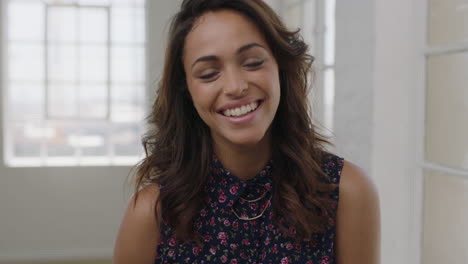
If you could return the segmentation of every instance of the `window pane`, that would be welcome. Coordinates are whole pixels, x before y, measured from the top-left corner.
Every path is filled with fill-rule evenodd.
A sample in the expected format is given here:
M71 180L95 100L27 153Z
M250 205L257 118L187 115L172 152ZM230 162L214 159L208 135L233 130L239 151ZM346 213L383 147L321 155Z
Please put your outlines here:
M107 102L108 94L107 96L108 90L107 85L104 83L100 85L84 85L80 86L79 90L80 96L80 117L83 118L102 119L106 118L107 114Z
M76 8L72 7L60 7L55 6L48 8L48 23L47 27L48 37L48 41L53 44L64 43L76 43L77 39L77 12Z
M426 122L426 157L429 161L456 168L464 169L468 169L468 85L468 77L467 73L468 65L468 52L456 54L430 57L428 61L427 83Z
M44 89L42 84L36 84L10 83L9 90L9 96L8 100L10 104L10 110L7 117L11 120L19 121L20 120L41 120L44 116L44 104L43 99Z
M17 80L26 81L40 81L44 80L44 49L42 45L31 44L15 43L14 45L10 45L8 49L8 61L9 79L19 81Z
M112 9L112 41L116 43L135 43L137 35L136 26L136 19L137 21L136 13L136 9L130 8L122 8L116 7Z
M141 94L143 90L143 86L131 85L133 86L128 86L114 85L112 91L112 107L111 111L112 115L112 121L117 122L130 122L139 121L143 120L144 110L143 98L142 98Z
M325 23L326 27L325 36L325 52L324 57L326 65L333 65L335 62L335 0L326 0L325 3Z
M422 263L427 264L452 263L468 263L468 205L468 179L458 176L445 173L439 173L430 171L426 171L424 194L424 215L423 234Z
M24 123L22 124L14 124L12 127L13 149L13 155L17 157L35 157L40 156L41 143L44 136L45 131L39 127L37 123Z
M79 8L80 26L79 24L80 32L79 34L81 43L97 43L102 44L107 43L108 37L107 32L108 20L107 15L108 17L107 9L101 8Z
M78 109L77 101L78 91L76 85L56 84L53 83L49 85L48 92L48 106L49 118L55 119L56 118L76 118L78 115Z
M334 114L333 114L335 94L335 70L333 69L328 69L325 71L324 78L324 99L323 97L324 103L324 127L330 131L333 131L333 118Z
M140 156L143 152L143 148L141 142L142 128L137 124L116 124L113 129L112 140L114 147L114 151L117 156Z
M108 124L101 122L97 122L93 123L86 123L82 124L82 130L81 134L71 139L72 144L77 148L81 148L81 151L84 156L105 156L108 152L108 138L109 140L108 131Z
M75 149L76 145L73 139L79 136L79 130L76 124L74 125L69 125L57 123L51 123L46 126L45 130L49 132L46 137L47 155L51 157L61 157L74 156L76 151Z
M108 50L106 46L90 46L82 45L79 50L80 54L79 58L80 72L80 81L91 81L106 82L108 79Z
M116 83L121 82L142 82L144 79L144 48L140 47L114 47L112 50L112 81Z
M301 27L302 25L302 10L303 6L299 4L288 7L286 15L286 20L288 28L292 30L295 30Z
M303 10L304 24L303 24L301 33L303 36L305 41L309 46L309 53L313 55L315 55L316 51L316 25L316 0L306 0L305 3Z
M48 73L49 80L54 81L76 81L77 77L77 47L73 46L57 45L50 45L48 48Z
M39 1L31 1L25 2L13 1L9 1L8 10L8 40L24 40L35 41L44 39L44 5Z
M468 0L429 0L429 19L428 23L429 43L431 45L443 45L450 44L461 41L468 41Z

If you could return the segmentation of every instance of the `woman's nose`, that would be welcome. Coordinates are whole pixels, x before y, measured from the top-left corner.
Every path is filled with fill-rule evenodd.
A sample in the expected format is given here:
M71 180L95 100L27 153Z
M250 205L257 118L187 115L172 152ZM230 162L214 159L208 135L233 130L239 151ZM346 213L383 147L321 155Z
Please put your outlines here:
M248 84L247 82L239 71L234 69L232 70L226 71L224 76L223 91L225 95L235 97L243 97L248 89Z

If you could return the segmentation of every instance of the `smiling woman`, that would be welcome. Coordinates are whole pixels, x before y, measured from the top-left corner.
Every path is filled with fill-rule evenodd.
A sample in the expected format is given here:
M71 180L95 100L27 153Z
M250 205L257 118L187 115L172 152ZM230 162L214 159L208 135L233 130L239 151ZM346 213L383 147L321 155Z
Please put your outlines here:
M379 215L377 194L372 184L358 167L324 150L326 139L318 134L312 121L307 100L309 71L314 58L307 54L307 47L298 33L288 31L279 18L262 0L184 0L171 25L163 75L149 121L153 128L147 134L144 144L147 156L138 166L136 176L136 193L128 207L117 240L114 259L116 263L338 263L342 264L363 263L379 263Z

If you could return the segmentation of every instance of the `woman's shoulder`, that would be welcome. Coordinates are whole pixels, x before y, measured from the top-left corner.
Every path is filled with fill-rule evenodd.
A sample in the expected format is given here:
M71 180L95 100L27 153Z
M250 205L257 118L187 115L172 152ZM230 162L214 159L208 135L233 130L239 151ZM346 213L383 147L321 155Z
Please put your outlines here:
M345 260L351 263L378 263L379 255L380 233L380 216L379 199L376 187L370 177L359 167L351 162L345 161L341 175L341 181L339 191L340 198L338 206L336 226L337 230L337 239L336 243L338 260Z
M159 241L159 218L161 220L159 202L155 213L156 203L159 196L159 186L155 184L150 184L142 188L130 199L122 221L116 241L114 252L114 263L149 263L154 257L154 251Z

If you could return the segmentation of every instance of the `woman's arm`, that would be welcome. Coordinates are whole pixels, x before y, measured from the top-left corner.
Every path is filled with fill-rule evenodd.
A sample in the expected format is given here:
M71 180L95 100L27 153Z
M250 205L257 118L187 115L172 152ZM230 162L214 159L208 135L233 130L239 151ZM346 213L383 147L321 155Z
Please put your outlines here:
M135 203L135 195L130 201L126 210L115 244L113 262L115 264L124 264L133 263L150 264L154 263L155 256L160 236L159 229L160 209L158 205L158 220L156 219L154 211L156 198L159 196L159 189L156 185L152 184L139 191L138 196Z
M337 261L338 264L376 264L380 263L380 219L379 198L375 187L372 182L359 167L349 162L345 162L341 176L339 192L339 199L336 224L336 245L335 245Z

